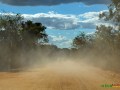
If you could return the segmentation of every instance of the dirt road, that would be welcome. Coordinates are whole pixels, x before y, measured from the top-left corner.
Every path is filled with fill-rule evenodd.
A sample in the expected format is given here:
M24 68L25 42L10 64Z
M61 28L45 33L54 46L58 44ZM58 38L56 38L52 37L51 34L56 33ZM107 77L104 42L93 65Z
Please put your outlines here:
M67 62L59 62L46 65L45 67L39 68L38 67L31 70L32 69L23 72L15 73L1 72L0 75L0 90L120 90L120 86L119 88L114 88L106 87L108 88L102 87L101 86L101 85L106 84L120 84L120 75L118 74L113 73L109 71L105 71L101 69L86 65L87 64L73 62L69 61L65 61Z

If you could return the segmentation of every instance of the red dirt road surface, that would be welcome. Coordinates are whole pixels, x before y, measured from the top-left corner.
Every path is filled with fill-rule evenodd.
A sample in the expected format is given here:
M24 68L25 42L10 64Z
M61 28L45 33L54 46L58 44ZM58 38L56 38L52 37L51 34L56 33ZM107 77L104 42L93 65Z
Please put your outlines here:
M101 87L101 85L106 84L120 84L120 75L109 71L105 71L101 69L90 66L86 64L73 62L71 61L66 61L62 62L56 62L51 64L47 64L47 65L41 68L37 67L33 69L34 68L25 71L23 72L9 73L11 72L0 72L0 90L120 90L120 86L119 88L113 88L109 87L105 88L106 87Z

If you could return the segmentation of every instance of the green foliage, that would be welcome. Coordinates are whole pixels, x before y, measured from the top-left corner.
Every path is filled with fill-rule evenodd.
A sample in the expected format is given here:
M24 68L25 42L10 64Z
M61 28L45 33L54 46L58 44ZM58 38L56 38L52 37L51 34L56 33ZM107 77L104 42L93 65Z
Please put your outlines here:
M96 36L97 40L95 41L101 41L102 44L103 42L104 47L110 50L111 50L111 52L115 53L115 54L119 52L120 50L120 42L119 44L120 40L120 0L112 0L112 4L110 4L108 8L110 10L107 12L103 12L103 13L99 15L100 19L104 19L106 21L111 21L113 25L114 26L108 26L102 25L96 28L97 29L96 34Z
M18 59L16 58L19 58L21 56L27 57L23 54L28 55L24 53L28 52L38 46L39 43L43 43L48 42L48 40L47 35L45 31L46 27L44 26L40 23L34 23L31 21L23 22L24 18L19 14L11 14L5 13L0 15L0 51L4 51L2 52L0 52L0 66L5 64L7 69L8 68L13 69L19 67L21 61Z
M48 42L48 40L47 35L45 31L46 27L44 26L40 23L34 23L31 21L26 21L28 22L23 22L22 25L21 35L21 39L25 46L25 42L27 46L30 46L36 44Z
M82 33L76 37L75 38L73 41L73 46L77 48L83 47L81 48L89 47L91 45L97 50L101 51L102 52L112 52L112 54L118 54L120 51L120 0L112 0L112 4L110 4L108 8L109 10L108 12L104 12L99 15L100 19L105 19L103 20L112 22L112 26L108 26L102 25L96 27L96 31L94 35L92 36L88 36L83 33Z
M94 62L101 63L105 63L105 66L107 66L107 68L111 69L118 71L119 71L120 65L119 66L120 60L120 0L112 0L112 3L109 5L108 10L109 8L108 12L104 12L99 15L99 18L105 21L109 22L108 25L109 23L111 24L107 26L105 25L101 25L96 27L96 31L94 35L93 36L89 38L83 33L79 34L81 35L76 36L74 40L73 41L73 46L80 49L79 52L82 52L83 55L83 53L82 49L86 50L85 54L85 58L87 53L89 56L93 56L93 59L96 58L97 58L97 60L95 59ZM90 46L92 46L92 48L87 48Z
M93 38L94 40L93 35L87 35L83 32L82 32L76 37L75 38L73 41L73 46L76 48L80 49L81 47L81 49L86 48L90 48L91 47L93 43Z
M73 46L77 48L78 48L82 47L86 45L86 37L85 33L79 33L81 34L76 37L75 38L73 42Z
M24 18L20 16L22 15L17 14L14 16L15 15L5 14L4 15L0 15L0 39L1 43L5 43L10 47L16 47L16 46L20 40L20 33L19 33L21 29L21 23L23 19Z
M112 21L114 25L119 26L120 26L120 0L112 0L112 2L108 7L109 11L108 9L108 12L104 12L99 15L100 19L103 19L107 21L111 20Z
M15 48L15 44L16 46L16 47L23 45L23 44L29 47L30 46L34 44L41 43L40 41L42 41L42 43L47 42L48 42L48 40L47 35L45 31L46 27L44 26L40 23L34 23L31 21L23 22L23 17L19 14L14 15L8 14L2 14L4 15L0 15L0 41L4 43L7 43L8 46Z

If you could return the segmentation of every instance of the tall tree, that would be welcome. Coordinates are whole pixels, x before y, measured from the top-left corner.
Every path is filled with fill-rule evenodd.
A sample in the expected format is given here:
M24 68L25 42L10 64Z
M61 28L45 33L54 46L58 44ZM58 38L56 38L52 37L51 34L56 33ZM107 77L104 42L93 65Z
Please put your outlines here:
M40 23L34 23L31 21L24 22L23 23L24 19L20 14L11 14L5 13L0 15L0 51L4 51L1 53L0 52L0 57L3 62L8 63L8 64L10 68L15 68L19 66L20 65L18 65L20 61L18 60L17 59L19 55L22 50L31 50L34 46L38 46L35 44L47 42L48 40L47 35L45 31L46 27L44 26ZM6 56L6 57L4 56L5 54Z
M110 26L100 25L102 26L97 26L96 30L97 29L96 33L97 37L97 41L102 41L102 45L103 44L105 48L108 48L112 50L111 52L115 53L116 52L120 51L120 0L112 0L112 3L109 5L108 10L109 8L108 12L104 12L99 15L100 19L104 19L106 21L112 22L109 24L111 24ZM101 44L100 48L102 46Z

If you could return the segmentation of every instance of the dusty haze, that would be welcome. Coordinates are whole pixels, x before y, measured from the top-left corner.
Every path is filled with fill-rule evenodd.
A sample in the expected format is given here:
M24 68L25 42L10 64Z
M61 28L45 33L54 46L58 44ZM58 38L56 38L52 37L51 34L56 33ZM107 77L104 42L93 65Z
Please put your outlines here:
M101 69L94 66L92 66L87 63L85 63L81 61L76 61L68 59L64 59L66 60L59 61L55 61L47 63L41 66L41 63L39 66L38 64L30 67L23 71L19 72L9 73L11 72L1 72L0 75L0 90L102 90L106 89L105 87L101 87L101 85L106 84L116 84L120 83L119 79L120 77L120 75L111 71ZM119 90L119 88L107 88L107 90Z

